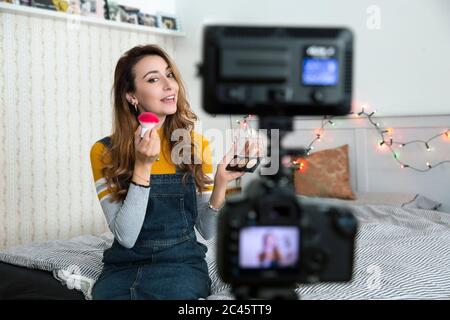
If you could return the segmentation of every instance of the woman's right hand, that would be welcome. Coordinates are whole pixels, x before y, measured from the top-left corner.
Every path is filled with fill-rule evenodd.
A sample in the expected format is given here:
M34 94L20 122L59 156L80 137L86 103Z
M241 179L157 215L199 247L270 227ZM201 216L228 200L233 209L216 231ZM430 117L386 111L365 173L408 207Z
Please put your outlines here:
M140 137L142 128L140 125L135 132L134 142L135 148L135 160L136 164L150 166L156 161L160 154L161 142L156 128L149 130L144 134L143 138Z

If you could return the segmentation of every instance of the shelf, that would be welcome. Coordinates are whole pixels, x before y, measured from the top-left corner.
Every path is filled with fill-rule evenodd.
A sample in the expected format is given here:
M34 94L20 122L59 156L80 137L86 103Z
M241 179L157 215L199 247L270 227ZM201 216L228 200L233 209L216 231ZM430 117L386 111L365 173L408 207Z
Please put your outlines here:
M3 2L0 2L0 12L19 14L31 17L45 17L58 19L79 21L83 23L112 28L141 32L150 33L167 36L176 37L185 37L185 32L169 30L153 27L130 24L122 22L112 21L95 17L67 14L67 13L49 10Z

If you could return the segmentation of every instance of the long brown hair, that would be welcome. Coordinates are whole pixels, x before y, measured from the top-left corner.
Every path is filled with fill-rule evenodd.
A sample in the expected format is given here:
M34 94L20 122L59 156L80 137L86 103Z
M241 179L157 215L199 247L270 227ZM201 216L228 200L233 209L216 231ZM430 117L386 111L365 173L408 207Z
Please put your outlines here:
M180 143L191 143L191 163L183 163L177 166L182 173L184 171L183 182L190 173L194 178L197 189L201 192L207 184L212 182L210 178L203 173L201 161L197 158L200 153L196 149L200 147L193 134L194 125L197 117L191 109L186 97L186 92L178 69L173 61L163 49L156 45L135 46L120 57L116 65L112 90L113 100L113 129L110 146L105 151L103 158L105 165L104 173L108 188L112 192L111 201L121 201L125 199L132 176L135 160L134 133L139 125L133 105L129 103L126 97L126 92L132 92L136 90L134 81L135 77L134 66L144 57L150 55L157 55L164 59L172 71L179 86L177 106L177 110L174 114L166 116L162 129L162 148L161 152L170 155L173 148ZM172 132L177 129L184 129L190 131L191 141L171 141ZM169 149L167 153L163 151L164 145L163 139L167 139Z

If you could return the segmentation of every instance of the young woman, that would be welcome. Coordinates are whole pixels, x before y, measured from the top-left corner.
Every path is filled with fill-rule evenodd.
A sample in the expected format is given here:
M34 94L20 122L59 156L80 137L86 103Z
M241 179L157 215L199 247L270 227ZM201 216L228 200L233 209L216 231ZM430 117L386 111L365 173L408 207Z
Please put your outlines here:
M92 291L93 299L195 299L208 297L210 290L210 281L205 257L206 246L197 242L194 226L204 238L209 239L214 235L216 212L224 202L227 183L244 174L225 170L227 159L218 164L214 180L211 179L213 171L208 141L193 131L196 116L190 108L178 69L168 55L159 46L148 45L131 48L119 60L115 70L113 90L114 98L114 119L112 135L95 143L91 150L91 162L97 193L109 227L115 237L112 247L104 252L102 272ZM136 116L145 111L152 112L158 116L160 124L140 138L141 127ZM188 138L172 141L172 133L176 130L186 130ZM191 160L180 163L180 157L186 158Z
M275 268L279 267L282 260L282 258L275 235L271 234L272 233L268 233L263 235L263 246L262 251L259 255L259 259L261 267L268 268Z

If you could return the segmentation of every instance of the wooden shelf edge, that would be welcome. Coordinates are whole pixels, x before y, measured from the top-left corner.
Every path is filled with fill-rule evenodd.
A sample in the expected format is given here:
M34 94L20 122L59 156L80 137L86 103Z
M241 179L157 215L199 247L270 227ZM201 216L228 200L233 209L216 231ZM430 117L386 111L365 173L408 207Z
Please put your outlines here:
M112 21L95 17L67 14L67 13L20 5L12 4L4 2L0 2L0 12L19 14L31 17L43 17L67 20L71 20L71 23L75 24L79 22L89 24L125 30L135 31L139 32L152 33L158 35L174 37L184 37L186 33L179 31L166 30L160 28L138 25L130 24L122 22Z

